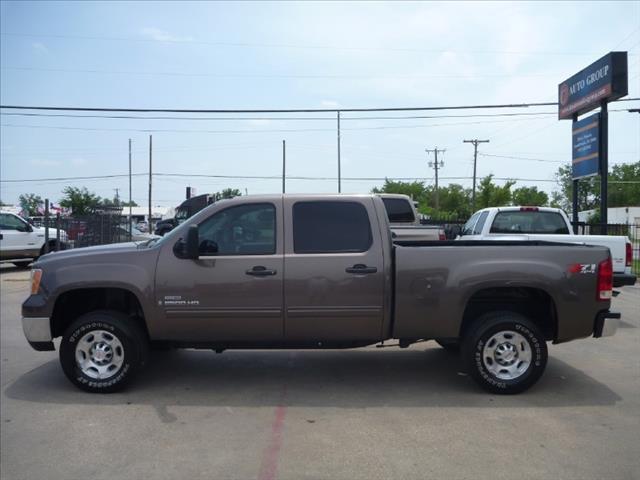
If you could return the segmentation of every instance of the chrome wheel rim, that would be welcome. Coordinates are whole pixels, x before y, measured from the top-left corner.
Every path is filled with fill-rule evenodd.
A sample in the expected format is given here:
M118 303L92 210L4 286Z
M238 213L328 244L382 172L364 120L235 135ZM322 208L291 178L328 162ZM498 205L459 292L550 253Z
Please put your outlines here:
M523 335L514 331L500 331L489 338L483 349L482 356L483 364L490 373L499 379L504 380L511 380L516 379L524 374L531 364L532 356L532 350L530 345Z
M116 336L109 332L104 330L94 330L81 337L77 344L75 351L76 364L83 374L93 379L107 379L115 375L120 369L124 360L124 349L121 342Z

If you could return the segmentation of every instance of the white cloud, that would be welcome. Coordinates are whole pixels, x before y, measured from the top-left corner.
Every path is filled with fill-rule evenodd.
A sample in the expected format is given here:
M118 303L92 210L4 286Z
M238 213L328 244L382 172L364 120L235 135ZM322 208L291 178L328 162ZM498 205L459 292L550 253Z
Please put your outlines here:
M322 100L320 103L321 107L326 108L336 108L341 106L339 102L334 100Z
M87 164L87 160L86 159L79 157L75 157L77 158L72 158L70 161L73 166L82 166Z
M60 161L48 159L34 159L29 162L31 165L39 167L56 167L61 166L62 163Z
M268 125L272 122L270 120L266 119L252 119L247 121L247 123L251 126L261 126Z
M32 47L36 53L41 54L48 54L49 50L43 43L39 42L32 42Z
M195 38L191 36L184 36L176 35L155 27L146 27L141 29L141 34L146 37L159 42L191 42L195 40Z

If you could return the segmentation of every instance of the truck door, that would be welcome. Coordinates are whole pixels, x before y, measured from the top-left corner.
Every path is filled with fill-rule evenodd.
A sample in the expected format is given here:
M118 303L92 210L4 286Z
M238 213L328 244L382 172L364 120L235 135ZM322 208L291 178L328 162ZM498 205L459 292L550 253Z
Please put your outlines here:
M2 258L32 257L39 255L39 248L36 235L30 225L15 215L7 213L0 213L0 249L2 252Z
M290 341L313 342L349 341L353 340L378 341L382 332L384 293L384 275L381 236L376 222L372 225L369 218L376 218L373 200L353 198L326 199L310 197L306 199L285 198L284 204L286 232L285 263L285 340Z
M222 342L281 341L283 336L283 251L281 203L280 199L275 202L237 202L227 207L220 205L210 216L197 220L199 232L200 256L198 260L182 259L174 255L173 248L179 237L167 237L168 242L160 253L156 275L156 301L165 316L155 332L159 339L173 339L194 342Z

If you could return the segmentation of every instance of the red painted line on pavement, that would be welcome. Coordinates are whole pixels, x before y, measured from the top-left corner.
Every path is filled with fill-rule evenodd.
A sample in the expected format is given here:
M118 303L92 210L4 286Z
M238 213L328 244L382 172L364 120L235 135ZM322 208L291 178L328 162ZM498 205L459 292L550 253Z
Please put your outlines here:
M281 404L276 407L275 412L275 417L272 426L269 441L264 451L260 471L258 476L258 480L275 480L277 472L279 454L282 446L283 438L284 422L287 408L284 404L284 399L287 392L283 392Z

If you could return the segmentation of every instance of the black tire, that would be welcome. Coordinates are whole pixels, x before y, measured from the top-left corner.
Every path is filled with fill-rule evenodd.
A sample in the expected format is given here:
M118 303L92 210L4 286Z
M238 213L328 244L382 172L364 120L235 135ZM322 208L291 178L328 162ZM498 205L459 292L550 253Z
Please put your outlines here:
M31 264L34 261L30 260L26 260L28 261L12 262L14 265L14 266L21 269L25 269L29 268Z
M436 339L436 343L437 343L444 349L448 352L453 353L459 353L460 351L460 342L456 340L455 340Z
M468 372L481 387L490 392L501 394L516 394L525 391L537 382L545 370L548 354L545 340L539 328L525 317L515 312L504 311L485 314L478 318L469 332L465 337L462 348L463 361ZM514 355L513 350L516 350L515 359L509 357L505 364L500 363L500 347L509 350L505 355ZM505 331L506 342L501 343L493 337ZM528 366L525 360L527 356L527 348L530 353L530 358ZM492 347L496 349L491 356ZM517 372L520 367L522 372ZM509 370L515 368L515 372Z
M63 371L69 380L79 388L92 393L109 393L122 390L142 367L146 362L148 354L148 341L145 334L134 320L121 312L104 310L87 313L81 316L66 329L60 345L60 360ZM121 344L111 349L112 357L118 357L112 364L114 369L106 378L98 379L84 372L91 372L91 368L83 371L76 360L76 348L80 340L93 331L99 331L106 332L106 338L112 336ZM98 344L98 339L95 339L94 346Z

